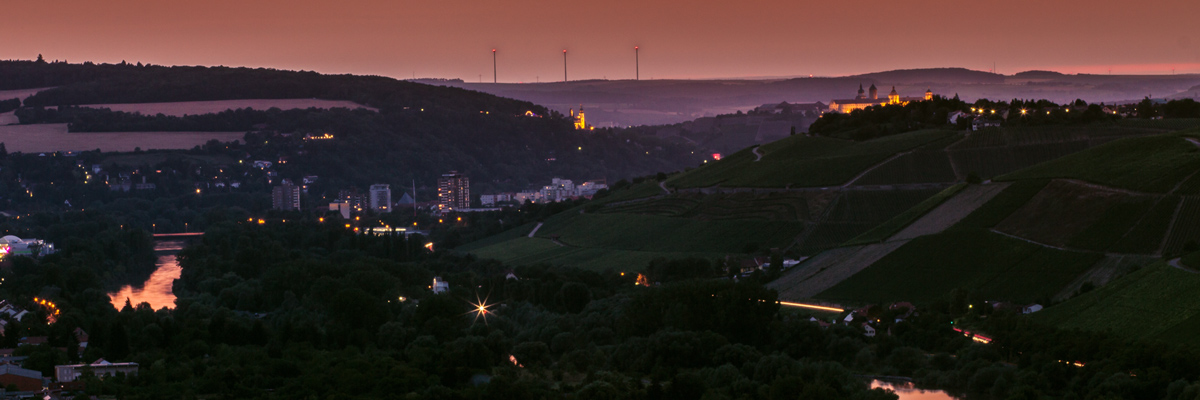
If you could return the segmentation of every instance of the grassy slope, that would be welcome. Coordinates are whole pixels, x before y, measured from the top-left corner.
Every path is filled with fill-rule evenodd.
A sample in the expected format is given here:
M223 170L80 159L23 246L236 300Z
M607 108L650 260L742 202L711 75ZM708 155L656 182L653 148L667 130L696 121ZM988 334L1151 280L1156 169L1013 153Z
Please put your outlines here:
M997 180L1017 180L1045 178L1065 178L1080 179L1095 183L1122 189L1156 193L1164 193L1171 190L1200 169L1200 147L1186 140L1187 137L1196 138L1197 132L1188 132L1118 140L1095 148L998 177Z
M924 302L936 300L955 288L966 288L977 292L990 299L1021 301L1031 301L1052 296L1098 261L1101 255L1067 252L1050 249L982 230L960 230L917 238L857 274L816 296L823 299L879 302L888 301L907 301Z
M1035 320L1060 327L1107 332L1127 338L1158 339L1187 342L1194 346L1200 345L1200 338L1193 328L1200 319L1200 296L1195 295L1200 291L1200 274L1187 272L1159 263L1141 269L1104 286L1033 315Z
M920 203L906 211L869 231L850 240L844 245L858 245L882 242L947 200L965 188L967 184L957 184L946 189Z
M751 149L742 150L720 161L675 177L667 181L668 186L683 188L720 186L729 187L817 187L844 184L859 173L897 153L904 152L956 134L954 132L935 130L924 130L886 137L858 143L821 137L794 136L759 147L763 157L758 162Z
M1185 266L1196 269L1200 269L1200 252L1194 252L1187 255L1183 256L1181 261Z
M570 246L639 251L700 252L738 253L742 251L748 243L760 244L764 247L782 247L792 242L805 226L798 222L734 220L702 221L646 215L620 214L568 214L553 217L537 232L536 237L549 238L556 234L560 241Z
M698 258L714 259L722 257L724 253L688 252L656 252L634 251L579 247L565 247L554 244L550 239L521 237L475 249L470 252L481 258L493 258L512 265L530 265L544 263L554 265L561 265L601 271L609 269L625 271L636 271L645 268L651 260L658 258L674 259L700 257Z

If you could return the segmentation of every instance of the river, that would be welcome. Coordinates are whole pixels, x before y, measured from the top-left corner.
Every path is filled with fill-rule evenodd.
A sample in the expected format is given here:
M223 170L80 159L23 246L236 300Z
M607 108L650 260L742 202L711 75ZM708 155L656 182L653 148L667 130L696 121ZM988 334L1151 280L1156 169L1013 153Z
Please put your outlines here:
M139 288L132 285L123 286L116 292L108 294L114 307L119 310L123 307L127 298L135 306L143 302L149 303L153 309L160 309L164 307L171 309L175 307L176 297L173 293L172 287L174 280L181 276L181 268L177 262L176 255L187 244L185 240L156 241L155 247L156 263L157 268L145 282Z
M893 382L877 380L873 380L869 383L871 388L882 388L892 390L899 396L899 400L959 400L941 390L924 390L916 388L909 382Z

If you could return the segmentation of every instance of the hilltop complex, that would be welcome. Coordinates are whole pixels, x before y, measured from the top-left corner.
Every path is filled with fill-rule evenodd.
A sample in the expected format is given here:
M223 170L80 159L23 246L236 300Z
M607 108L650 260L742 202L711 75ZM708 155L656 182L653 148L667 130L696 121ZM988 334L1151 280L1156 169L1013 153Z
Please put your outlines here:
M903 105L913 101L931 100L933 96L931 89L926 91L924 97L900 97L894 86L886 99L880 99L878 95L878 90L873 83L869 89L869 94L866 94L861 84L855 99L837 99L831 100L829 107L830 111L835 111L844 113L848 113L857 109L864 109L868 107L882 105Z

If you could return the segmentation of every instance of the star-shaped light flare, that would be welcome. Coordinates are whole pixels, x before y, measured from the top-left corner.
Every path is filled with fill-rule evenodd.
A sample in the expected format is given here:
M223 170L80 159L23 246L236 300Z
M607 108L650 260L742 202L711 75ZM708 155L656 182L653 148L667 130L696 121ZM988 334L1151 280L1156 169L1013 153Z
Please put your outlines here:
M482 301L476 293L476 302L467 302L472 305L472 310L466 314L474 314L474 318L472 324L476 322L482 317L486 326L487 324L487 316L493 312L488 309L496 304L488 304L488 297L484 297Z

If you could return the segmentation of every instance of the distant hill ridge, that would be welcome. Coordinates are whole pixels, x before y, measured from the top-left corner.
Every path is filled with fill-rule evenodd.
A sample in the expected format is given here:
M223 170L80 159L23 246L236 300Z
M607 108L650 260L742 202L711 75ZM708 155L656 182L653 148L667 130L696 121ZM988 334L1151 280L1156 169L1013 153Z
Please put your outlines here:
M493 111L516 114L530 110L545 115L545 109L529 102L502 98L492 95L449 87L427 85L378 76L328 75L305 71L293 71L259 68L206 67L200 66L139 66L131 64L75 64L26 61L0 61L0 90L52 87L27 99L25 106L53 106L112 103L141 103L257 99L317 98L331 100L345 100L377 108L437 108L470 111Z

